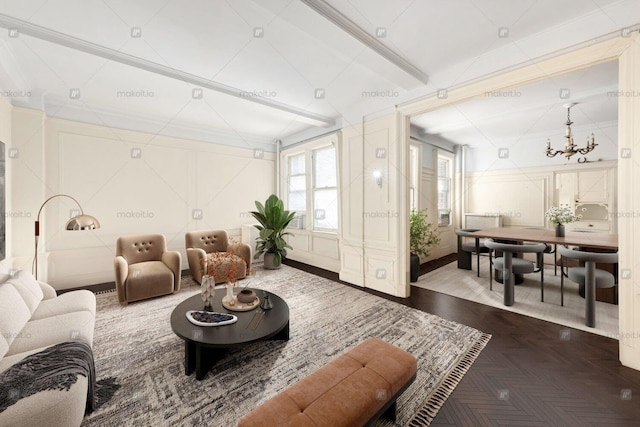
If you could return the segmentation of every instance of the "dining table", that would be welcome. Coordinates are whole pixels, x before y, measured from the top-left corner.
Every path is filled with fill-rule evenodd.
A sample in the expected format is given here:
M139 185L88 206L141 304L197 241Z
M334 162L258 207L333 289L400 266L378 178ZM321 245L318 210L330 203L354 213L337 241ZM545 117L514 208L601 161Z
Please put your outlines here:
M536 242L552 244L557 248L557 245L574 246L587 250L592 249L595 251L618 251L618 234L587 231L567 231L563 237L556 236L555 230L546 228L534 227L495 227L474 231L467 234L466 237L475 238L477 247L479 239L484 238L489 238L497 241L504 242L520 243L525 242ZM586 313L595 313L595 289L588 293L592 298L585 298L586 309ZM468 264L470 265L471 261L471 254L460 251L458 251L459 256L469 256ZM554 269L557 265L557 250L554 250ZM460 265L467 265L466 261L458 264ZM513 279L510 279L510 285L513 286ZM595 286L595 282L590 285Z

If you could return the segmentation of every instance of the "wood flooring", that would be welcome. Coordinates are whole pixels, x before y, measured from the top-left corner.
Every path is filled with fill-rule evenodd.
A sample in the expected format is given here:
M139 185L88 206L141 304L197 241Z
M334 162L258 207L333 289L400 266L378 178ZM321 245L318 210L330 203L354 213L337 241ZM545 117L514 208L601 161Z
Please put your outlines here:
M621 365L618 359L618 341L613 339L551 323L424 289L412 287L411 296L406 299L392 297L375 291L363 290L384 298L470 326L493 335L492 339L441 409L431 426L640 426L640 372ZM337 274L288 260L288 265L337 281ZM446 259L423 265L422 273L443 264Z

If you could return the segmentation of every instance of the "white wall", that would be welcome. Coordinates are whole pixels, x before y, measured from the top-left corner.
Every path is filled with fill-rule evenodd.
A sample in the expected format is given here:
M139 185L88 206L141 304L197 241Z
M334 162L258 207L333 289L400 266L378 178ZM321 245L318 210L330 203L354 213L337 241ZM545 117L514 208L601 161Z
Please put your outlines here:
M616 173L617 162L613 161L594 163L565 165L558 167L552 166L509 169L466 173L464 194L467 213L490 215L501 215L504 227L514 226L529 227L545 227L550 226L544 215L547 209L556 204L556 198L554 181L556 173L595 170L609 170L608 176L613 177ZM610 212L616 212L616 198L612 198ZM613 181L608 187L613 188ZM611 230L616 230L614 225Z
M340 278L345 281L393 295L404 297L408 296L408 281L406 265L408 261L408 237L400 233L408 223L408 198L402 195L407 193L408 159L408 131L406 140L399 138L397 116L393 114L366 121L362 126L354 126L344 129L340 153L341 157L341 175L340 179L341 199L341 230L340 251L341 261ZM381 186L374 180L374 170L382 173Z
M11 174L11 163L9 160L8 153L11 147L11 114L12 108L9 102L5 98L0 98L0 141L5 144L5 183L9 182ZM9 186L5 184L5 253L6 255L5 260L0 261L0 272L5 273L9 271L13 266L12 253L12 231L13 215L11 199L12 192Z
M21 161L14 170L12 184L15 207L32 213L31 219L14 225L15 255L23 268L29 268L33 251L33 223L39 206L48 196L59 193L70 194L79 201L85 212L95 216L102 223L99 230L84 232L63 232L64 224L75 205L65 198L54 199L46 205L41 222L40 277L59 289L112 281L116 238L125 234L164 233L170 249L180 251L183 256L183 268L187 268L184 244L185 231L200 229L225 229L239 240L241 225L253 221L247 211L254 210L254 200L265 200L274 190L274 154L263 152L263 158L255 158L253 149L245 149L129 131L58 119L45 118L42 113L17 108L13 123L15 143L20 149Z

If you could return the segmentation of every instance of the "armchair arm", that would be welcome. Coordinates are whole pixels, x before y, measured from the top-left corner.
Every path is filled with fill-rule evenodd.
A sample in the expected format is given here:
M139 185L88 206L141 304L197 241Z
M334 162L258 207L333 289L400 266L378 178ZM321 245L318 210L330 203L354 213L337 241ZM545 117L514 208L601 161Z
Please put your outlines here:
M204 267L202 264L202 260L206 258L206 253L203 249L199 248L187 248L186 250L190 272L193 278L197 283L201 283L201 279L204 272Z
M124 257L118 255L114 260L115 281L118 298L120 303L125 303L126 301L125 283L128 275L128 264Z
M43 292L44 296L43 299L45 300L53 298L57 296L57 292L56 291L52 286L44 282L40 281L38 281L38 283Z
M176 292L180 289L181 269L181 254L177 251L167 251L162 254L162 262L170 268L174 275L174 292Z
M240 257L245 261L247 269L247 275L251 270L252 252L251 248L248 244L242 243L237 243L228 245L227 251L236 255Z

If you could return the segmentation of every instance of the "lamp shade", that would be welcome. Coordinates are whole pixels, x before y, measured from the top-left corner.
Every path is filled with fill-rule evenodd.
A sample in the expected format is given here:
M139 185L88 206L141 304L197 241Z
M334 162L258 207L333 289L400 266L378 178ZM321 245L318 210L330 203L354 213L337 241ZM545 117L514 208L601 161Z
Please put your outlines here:
M94 217L90 215L85 214L81 214L73 217L68 220L65 226L65 230L89 230L96 229L100 228L100 224L98 220Z

